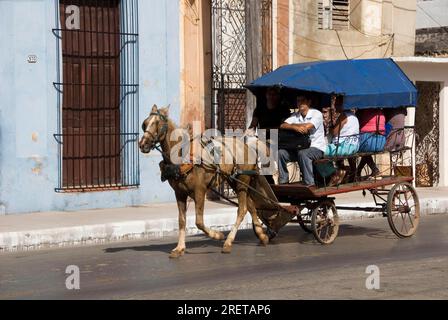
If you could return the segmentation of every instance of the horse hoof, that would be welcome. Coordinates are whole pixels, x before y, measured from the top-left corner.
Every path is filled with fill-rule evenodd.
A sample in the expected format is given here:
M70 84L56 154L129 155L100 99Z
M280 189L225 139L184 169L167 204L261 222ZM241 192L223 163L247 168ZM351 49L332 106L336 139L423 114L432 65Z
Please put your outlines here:
M185 250L173 250L170 255L169 258L172 259L177 259L184 255L185 254Z
M269 237L265 236L261 239L260 240L260 244L264 246L267 246L269 243Z
M230 246L224 246L222 250L222 253L225 254L230 254L232 250L232 247Z

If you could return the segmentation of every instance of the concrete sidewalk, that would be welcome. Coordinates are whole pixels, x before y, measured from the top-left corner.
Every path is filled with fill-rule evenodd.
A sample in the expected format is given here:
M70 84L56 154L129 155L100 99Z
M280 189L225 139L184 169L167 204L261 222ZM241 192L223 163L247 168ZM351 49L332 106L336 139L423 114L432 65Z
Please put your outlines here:
M112 209L72 212L50 212L5 216L0 216L0 251L30 250L44 248L104 243L125 240L148 239L155 239L176 234L178 229L177 208L175 202L165 204L154 204L138 207L131 207L120 209ZM205 221L207 226L223 231L229 230L235 221L236 215L236 208L223 203L206 202ZM429 188L427 189L418 189L422 214L448 213L448 188ZM360 191L352 193L339 195L336 201L337 206L364 206L373 205L372 197L368 193L365 198ZM189 235L200 234L195 225L194 203L190 201L187 222L187 231ZM343 220L373 217L376 214L354 211L338 211ZM251 228L251 220L248 214L242 224L242 228Z

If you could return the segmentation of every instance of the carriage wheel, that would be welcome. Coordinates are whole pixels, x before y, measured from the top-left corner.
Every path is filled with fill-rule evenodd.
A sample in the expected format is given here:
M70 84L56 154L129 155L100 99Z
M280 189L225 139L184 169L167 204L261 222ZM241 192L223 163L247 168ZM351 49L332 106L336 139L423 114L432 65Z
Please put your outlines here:
M323 244L327 245L333 243L336 238L338 234L339 226L339 219L337 211L334 202L329 200L326 200L319 203L317 207L312 211L311 221L311 225L313 233L317 241Z
M304 231L308 233L312 233L313 232L311 222L312 213L313 212L309 211L305 214L300 214L297 216L297 220L299 224Z
M420 218L420 206L418 197L416 191L410 183L399 183L394 186L389 193L387 204L387 215L389 224L392 230L398 237L403 238L411 237L417 230Z

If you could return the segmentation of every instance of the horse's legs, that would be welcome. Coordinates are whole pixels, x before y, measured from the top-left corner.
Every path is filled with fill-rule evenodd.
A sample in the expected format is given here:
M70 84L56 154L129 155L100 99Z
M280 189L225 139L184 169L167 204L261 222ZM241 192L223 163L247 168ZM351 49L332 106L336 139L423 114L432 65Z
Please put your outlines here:
M230 253L232 249L232 245L234 240L236 236L236 234L244 218L247 213L247 190L241 189L243 190L238 190L237 195L238 193L238 205L239 203L238 210L237 219L228 236L222 250L223 253Z
M260 240L262 244L266 246L269 242L269 238L265 233L263 229L257 214L257 209L256 211L255 205L253 201L250 197L247 197L247 206L252 218L253 223L255 227L255 232L257 236Z
M216 240L224 240L225 236L222 232L216 231L206 227L204 223L204 206L205 202L206 190L197 190L195 193L195 201L196 221L196 225L198 229L202 231L209 237Z
M179 214L178 213L179 225L179 238L177 247L170 253L170 258L178 258L184 254L186 249L185 239L186 235L186 220L187 202L188 196L186 195L176 193L176 197Z

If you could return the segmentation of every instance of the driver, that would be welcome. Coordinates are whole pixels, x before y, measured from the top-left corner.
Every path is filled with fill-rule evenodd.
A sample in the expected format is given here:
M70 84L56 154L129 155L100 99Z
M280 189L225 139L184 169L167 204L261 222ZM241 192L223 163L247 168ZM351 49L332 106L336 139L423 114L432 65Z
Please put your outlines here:
M278 129L283 122L290 116L290 112L288 108L283 108L281 102L280 88L276 87L269 87L266 91L265 97L266 103L258 105L254 111L252 121L247 131L246 130L246 135L253 136L257 128L262 129Z
M253 113L253 118L251 123L245 134L248 137L254 138L256 133L256 129L266 129L266 138L272 149L276 150L277 148L270 139L270 129L279 129L280 125L290 116L290 110L282 104L282 98L280 94L280 88L276 87L270 87L266 89L265 98L265 104L262 100ZM274 180L271 174L264 174L269 183L274 184ZM276 155L274 153L271 158L276 159ZM252 141L252 143L257 143L256 141Z

